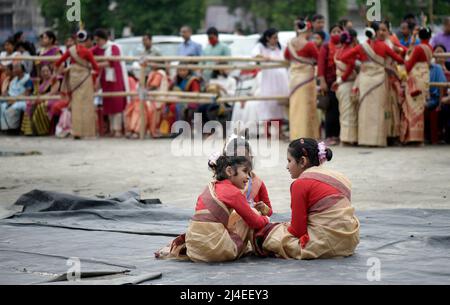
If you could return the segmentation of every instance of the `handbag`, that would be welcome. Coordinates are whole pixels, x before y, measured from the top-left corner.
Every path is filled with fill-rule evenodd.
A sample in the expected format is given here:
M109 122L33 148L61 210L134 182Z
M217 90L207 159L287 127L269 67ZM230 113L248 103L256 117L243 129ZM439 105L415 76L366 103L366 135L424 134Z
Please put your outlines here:
M329 108L330 104L330 99L329 95L325 94L327 95L320 94L318 97L318 100L317 107L322 110L326 112Z

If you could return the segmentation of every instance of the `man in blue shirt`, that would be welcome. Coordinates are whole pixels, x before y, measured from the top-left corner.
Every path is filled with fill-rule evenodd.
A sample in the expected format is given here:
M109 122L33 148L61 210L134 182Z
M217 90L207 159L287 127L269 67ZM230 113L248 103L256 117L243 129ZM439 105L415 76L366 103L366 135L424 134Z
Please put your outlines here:
M183 26L180 31L180 34L184 40L184 42L179 45L178 50L178 55L181 56L201 56L202 54L202 46L199 44L191 40L192 33L192 29L188 26Z
M440 65L432 63L430 67L430 82L437 83L446 83L447 81L443 68ZM430 110L433 110L437 108L440 104L441 99L442 97L442 93L441 88L435 87L430 87L430 98L427 102L426 108Z

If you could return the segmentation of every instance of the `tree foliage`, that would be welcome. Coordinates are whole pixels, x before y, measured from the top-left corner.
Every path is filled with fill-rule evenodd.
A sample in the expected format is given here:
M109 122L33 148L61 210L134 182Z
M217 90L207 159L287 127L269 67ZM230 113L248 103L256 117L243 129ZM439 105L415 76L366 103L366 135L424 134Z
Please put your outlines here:
M237 8L241 8L245 11L253 14L255 18L260 18L264 20L269 27L275 27L281 30L292 30L294 20L299 17L312 17L316 12L316 0L305 0L301 1L295 0L284 0L280 1L268 0L226 0L221 2L228 6L231 12ZM337 0L335 1L329 1L330 23L336 23L342 16L346 15L346 0Z
M126 26L131 25L134 34L138 35L147 32L158 34L177 34L181 26L188 25L192 27L195 31L201 27L205 14L206 0L115 0L117 7L112 11L109 10L111 0L81 0L81 18L86 28L92 30L98 28L102 28L113 29L118 37L122 33L122 29ZM66 15L69 6L66 5L66 1L44 0L40 0L43 16L50 20L60 37L65 37L76 30L79 25L75 22L68 22Z
M310 17L316 13L316 0L182 0L115 0L117 6L113 12L108 9L112 0L81 0L81 17L87 29L105 28L114 30L116 36L120 36L124 27L131 24L134 34L138 35L147 32L158 34L177 34L182 25L189 25L196 31L202 27L207 4L222 4L228 6L231 12L239 7L254 16L253 24L257 24L258 19L264 20L268 26L277 28L281 30L292 30L294 20L299 16ZM79 24L67 21L66 14L68 7L65 0L40 0L43 14L51 23L62 39L77 29ZM419 14L422 9L427 15L429 1L409 0L400 1L380 0L383 19L388 19L397 25L404 15L409 12ZM329 0L330 24L337 22L341 17L347 15L346 6L347 0ZM434 0L434 14L441 17L450 15L450 0ZM367 4L368 0L357 0L363 9Z

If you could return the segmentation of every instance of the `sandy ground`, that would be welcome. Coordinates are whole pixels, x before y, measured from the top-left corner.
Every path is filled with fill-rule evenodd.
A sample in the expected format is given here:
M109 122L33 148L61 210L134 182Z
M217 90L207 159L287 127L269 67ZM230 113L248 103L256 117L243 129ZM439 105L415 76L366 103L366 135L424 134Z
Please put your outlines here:
M141 189L143 198L159 198L166 204L176 207L193 209L198 196L211 178L212 174L207 168L208 156L186 157L175 157L171 149L171 140L153 140L139 141L107 139L84 141L74 141L69 139L10 137L0 135L0 205L7 206L13 204L20 195L34 189L40 189L77 194L87 196L116 194L134 188ZM347 175L353 183L353 204L358 210L396 208L450 208L450 146L430 146L421 148L396 148L378 149L356 148L335 148L333 161L328 166ZM287 143L280 143L278 160L273 167L258 166L255 171L266 182L275 212L288 212L290 208L290 197L289 190L291 179L285 167ZM1 152L27 152L38 151L41 155L24 156L18 157L2 156Z

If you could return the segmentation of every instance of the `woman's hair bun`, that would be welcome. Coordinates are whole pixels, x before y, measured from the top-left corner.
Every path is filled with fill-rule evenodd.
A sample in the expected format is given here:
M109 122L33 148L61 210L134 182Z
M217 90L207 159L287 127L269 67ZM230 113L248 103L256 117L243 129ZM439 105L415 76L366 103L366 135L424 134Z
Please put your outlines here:
M349 33L345 31L341 34L340 41L343 44L349 44L351 42L351 38Z
M371 28L366 28L365 33L366 37L370 38L368 39L373 39L375 36L375 31Z
M297 22L297 26L299 30L304 30L307 26L306 22L303 20L301 20Z
M331 161L333 157L333 153L331 149L329 148L327 148L326 151L327 154L326 155L327 161Z
M431 38L432 34L432 32L430 28L426 27L421 27L419 31L419 38L422 40L427 40Z

